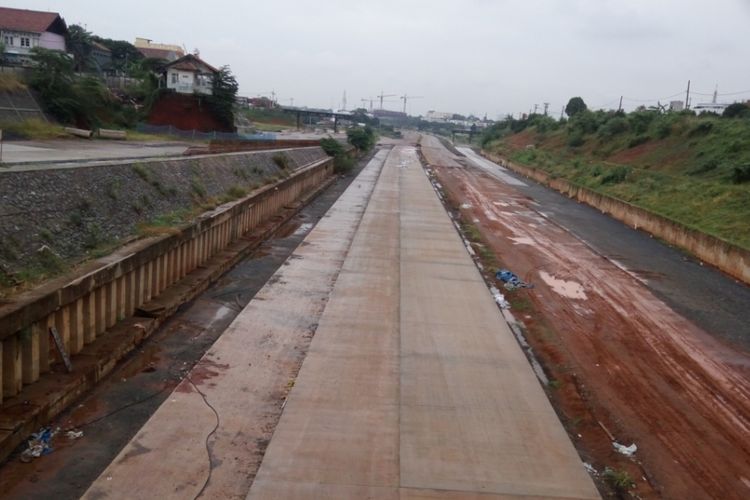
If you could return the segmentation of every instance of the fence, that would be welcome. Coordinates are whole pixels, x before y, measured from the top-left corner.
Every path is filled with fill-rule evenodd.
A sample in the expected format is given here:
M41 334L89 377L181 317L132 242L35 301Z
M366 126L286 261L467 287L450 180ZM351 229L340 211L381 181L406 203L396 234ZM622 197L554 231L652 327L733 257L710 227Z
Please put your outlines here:
M249 134L242 134L222 132L215 131L211 132L204 132L196 130L182 130L170 125L154 125L143 123L139 123L136 127L137 131L150 134L165 135L192 140L214 140L218 139L227 140L268 141L272 141L276 139L276 135L271 133Z

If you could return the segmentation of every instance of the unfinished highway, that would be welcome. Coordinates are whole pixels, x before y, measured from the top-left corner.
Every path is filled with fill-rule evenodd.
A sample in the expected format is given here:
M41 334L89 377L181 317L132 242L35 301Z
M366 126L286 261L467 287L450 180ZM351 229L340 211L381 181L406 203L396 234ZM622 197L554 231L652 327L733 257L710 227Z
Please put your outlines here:
M300 498L599 498L572 444L426 176L412 146L397 146L392 151L381 150L298 248L133 439L90 487L84 498ZM294 361L305 348L307 353L297 375Z

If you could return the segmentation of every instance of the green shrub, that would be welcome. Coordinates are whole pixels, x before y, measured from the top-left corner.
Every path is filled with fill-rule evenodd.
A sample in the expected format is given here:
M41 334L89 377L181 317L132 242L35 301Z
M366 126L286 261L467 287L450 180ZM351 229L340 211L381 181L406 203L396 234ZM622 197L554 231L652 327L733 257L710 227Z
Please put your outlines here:
M280 169L285 170L289 167L289 159L285 154L281 153L277 153L272 156L272 160Z
M351 128L347 130L347 136L348 142L358 149L360 151L368 151L375 143L375 134L373 128L366 126L363 128Z
M649 137L646 135L638 135L629 140L628 144L628 148L634 148L645 143L649 141Z
M718 168L719 164L717 160L713 159L707 161L700 165L687 171L688 175L698 175L712 171Z
M619 166L609 170L601 179L600 182L602 185L613 184L618 184L625 181L627 177L631 171L631 167Z
M722 117L727 118L735 118L750 117L750 106L745 103L733 103L726 108L723 112Z
M689 131L688 136L690 137L701 136L706 135L712 131L714 127L714 123L710 121L705 121L697 124Z
M567 143L569 147L578 147L582 146L585 142L585 138L581 132L574 132L569 138Z
M338 174L345 174L350 172L353 168L355 163L354 159L344 155L339 155L334 158L334 172Z
M329 137L320 140L320 145L323 150L330 156L336 156L344 153L344 146L340 142L333 138Z
M606 137L613 137L620 134L625 133L628 129L628 123L626 119L620 116L616 116L607 121L599 130L601 136Z
M739 184L744 183L750 181L750 164L746 165L740 166L734 166L732 174L732 182L735 184Z
M669 136L672 132L672 124L666 121L662 121L657 124L655 132L657 138L664 139Z
M616 470L609 467L606 467L602 475L605 481L618 493L623 494L635 486L634 482L626 471L622 470Z

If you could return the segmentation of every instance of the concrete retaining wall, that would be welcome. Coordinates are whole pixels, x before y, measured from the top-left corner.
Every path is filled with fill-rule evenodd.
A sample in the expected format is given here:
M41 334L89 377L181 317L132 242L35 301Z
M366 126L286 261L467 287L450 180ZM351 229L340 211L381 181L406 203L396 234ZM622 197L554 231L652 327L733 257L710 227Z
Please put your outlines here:
M134 315L139 308L154 300L169 287L196 270L244 235L266 221L284 208L317 188L333 175L333 161L326 157L294 172L290 177L259 189L243 199L223 205L202 215L198 220L174 234L143 239L127 245L111 255L86 265L75 274L59 278L0 306L0 377L2 381L2 399L17 396L25 386L36 382L62 359L51 341L50 327L56 327L68 354L75 356L96 339Z
M540 169L510 163L491 153L481 152L486 157L518 173L550 187L572 198L587 204L634 228L643 230L671 244L686 250L703 261L714 266L744 283L750 284L750 251L718 238L691 228L681 223L621 200L562 179L552 177Z
M23 281L26 275L42 274L68 263L75 263L100 252L102 248L126 241L136 233L138 224L147 224L161 216L200 205L213 198L217 199L234 189L251 190L312 163L328 158L319 146L273 152L234 153L199 157L121 162L111 161L100 165L69 168L54 167L30 171L0 172L0 279L5 275L11 280ZM288 159L287 169L280 168L272 158L281 153Z

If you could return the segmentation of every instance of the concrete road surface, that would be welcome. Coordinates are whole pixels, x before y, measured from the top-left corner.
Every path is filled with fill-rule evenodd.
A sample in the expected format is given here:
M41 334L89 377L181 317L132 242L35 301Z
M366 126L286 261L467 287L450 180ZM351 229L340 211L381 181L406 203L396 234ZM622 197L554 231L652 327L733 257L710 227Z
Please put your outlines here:
M65 140L7 142L3 144L2 164L0 164L0 172L2 172L4 164L24 164L27 168L32 164L43 164L53 162L63 163L67 162L138 158L181 155L188 146L177 142L164 143L156 142L93 141L71 139Z
M574 449L419 164L414 148L398 146L389 156L346 259L306 359L248 497L252 499L337 498L506 498L510 496L597 498L597 493Z
M596 489L422 169L414 147L398 146L389 154L382 169L376 158L363 172L280 271L239 316L205 358L85 494L85 498L129 498L140 497L191 498L204 491L207 498L246 496L253 499L466 498L599 498ZM315 333L301 369L283 406L283 412L256 476L248 451L259 436L258 422L271 409L273 390L278 391L278 359L302 343L303 332L312 328ZM243 477L255 478L248 494ZM273 346L267 357L257 352Z

